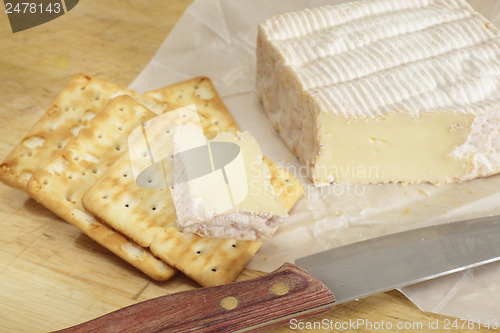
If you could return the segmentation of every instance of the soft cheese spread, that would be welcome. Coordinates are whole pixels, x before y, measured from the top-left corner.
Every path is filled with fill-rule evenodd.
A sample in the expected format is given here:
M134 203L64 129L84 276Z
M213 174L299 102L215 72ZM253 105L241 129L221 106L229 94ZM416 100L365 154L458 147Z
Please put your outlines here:
M173 165L174 181L171 191L176 210L178 230L185 232L193 232L205 237L226 238L245 240L263 240L272 236L287 215L287 210L278 200L273 190L270 171L267 165L263 160L263 156L257 141L247 132L239 132L236 136L230 133L220 133L213 139L192 154L186 155L186 138L190 133L174 137L174 161ZM238 148L232 155L228 153L232 145ZM204 164L208 164L209 168L200 167Z

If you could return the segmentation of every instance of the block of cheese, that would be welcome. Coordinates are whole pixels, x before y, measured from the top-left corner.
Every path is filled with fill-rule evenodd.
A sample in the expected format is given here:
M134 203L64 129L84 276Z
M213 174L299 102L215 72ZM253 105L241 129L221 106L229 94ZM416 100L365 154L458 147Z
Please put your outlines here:
M263 155L257 142L248 132L239 132L235 134L222 132L203 146L199 146L196 150L190 149L190 142L186 145L186 137L197 137L192 133L186 131L174 137L174 185L170 188L176 209L178 230L185 232L193 232L201 236L208 237L247 240L263 240L272 236L287 215L287 209L280 203L271 183L271 172L263 159Z
M462 0L372 0L311 9L275 16L261 23L258 30L257 61L257 90L263 107L284 141L305 166L313 182L318 186L333 183L414 183L427 182L439 184L463 181L500 173L500 31Z

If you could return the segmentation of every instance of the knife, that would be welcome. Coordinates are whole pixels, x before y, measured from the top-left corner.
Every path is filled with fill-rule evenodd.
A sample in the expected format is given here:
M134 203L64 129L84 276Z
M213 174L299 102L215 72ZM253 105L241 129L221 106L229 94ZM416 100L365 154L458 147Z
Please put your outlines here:
M232 332L260 331L285 324L293 318L300 320L331 310L335 305L378 293L409 285L498 260L500 259L500 216L491 216L411 230L347 245L298 259L294 264L287 263L269 274L253 279L219 286L196 289L163 296L126 307L90 321L58 332Z

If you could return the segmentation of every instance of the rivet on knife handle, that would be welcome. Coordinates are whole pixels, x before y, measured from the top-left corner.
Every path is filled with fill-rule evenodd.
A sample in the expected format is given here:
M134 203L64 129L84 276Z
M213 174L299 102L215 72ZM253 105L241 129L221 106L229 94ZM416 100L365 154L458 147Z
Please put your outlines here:
M288 262L272 273L253 279L220 286L197 289L168 295L132 305L79 325L57 332L143 332L211 332L216 331L227 332L266 329L284 324L292 318L299 319L328 311L334 305L335 299L331 291L316 278L304 270Z

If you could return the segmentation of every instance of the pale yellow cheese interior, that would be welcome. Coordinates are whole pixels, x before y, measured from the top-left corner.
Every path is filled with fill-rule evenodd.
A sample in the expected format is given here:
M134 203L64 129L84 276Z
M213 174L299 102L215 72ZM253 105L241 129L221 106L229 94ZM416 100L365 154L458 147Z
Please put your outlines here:
M473 164L469 161L452 157L451 152L466 141L473 118L471 114L458 114L454 112L441 112L425 113L420 116L411 116L395 113L389 116L372 119L349 119L329 112L320 112L317 119L318 129L318 137L321 147L313 169L313 178L317 184L327 184L333 182L345 184L372 183L387 183L397 179L402 183L417 183L424 179L432 183L447 183L454 179L460 179L470 172Z

